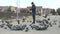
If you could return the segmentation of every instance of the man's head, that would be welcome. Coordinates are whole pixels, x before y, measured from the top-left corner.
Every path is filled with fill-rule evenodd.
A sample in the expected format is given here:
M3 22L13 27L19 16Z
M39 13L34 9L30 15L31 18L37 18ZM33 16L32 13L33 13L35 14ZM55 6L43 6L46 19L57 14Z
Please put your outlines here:
M31 2L32 5L34 5L34 2Z

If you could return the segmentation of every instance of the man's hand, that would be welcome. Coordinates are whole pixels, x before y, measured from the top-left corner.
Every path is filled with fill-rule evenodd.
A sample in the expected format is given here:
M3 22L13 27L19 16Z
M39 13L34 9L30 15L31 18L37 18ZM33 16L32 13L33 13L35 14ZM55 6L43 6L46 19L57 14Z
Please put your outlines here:
M30 10L32 10L31 8Z

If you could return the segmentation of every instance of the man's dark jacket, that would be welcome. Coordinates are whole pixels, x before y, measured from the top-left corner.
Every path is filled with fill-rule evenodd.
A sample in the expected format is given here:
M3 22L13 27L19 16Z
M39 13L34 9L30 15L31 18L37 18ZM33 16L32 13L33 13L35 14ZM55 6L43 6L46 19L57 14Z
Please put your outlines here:
M34 5L32 5L32 12L34 16L36 12L36 6Z

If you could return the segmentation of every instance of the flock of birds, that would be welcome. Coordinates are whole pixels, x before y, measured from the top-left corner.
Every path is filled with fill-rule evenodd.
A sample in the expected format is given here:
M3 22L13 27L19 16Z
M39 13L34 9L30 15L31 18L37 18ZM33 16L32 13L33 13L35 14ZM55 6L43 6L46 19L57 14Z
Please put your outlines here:
M9 28L11 30L22 30L20 31L25 30L25 32L28 32L29 31L29 27L31 27L31 29L40 30L47 30L48 27L52 27L53 25L54 23L56 25L56 21L52 21L54 22L53 24L49 22L50 20L50 19L49 17L46 21L46 19L40 20L36 20L37 23L33 24L32 23L28 25L30 26L27 27L27 24L22 24L14 25L9 22L10 21L5 21L5 23L3 23L3 20L1 24L0 23L0 28L8 29ZM23 22L25 22L25 19L23 19ZM58 26L59 28L60 26L60 25ZM60 24L60 21L59 22Z

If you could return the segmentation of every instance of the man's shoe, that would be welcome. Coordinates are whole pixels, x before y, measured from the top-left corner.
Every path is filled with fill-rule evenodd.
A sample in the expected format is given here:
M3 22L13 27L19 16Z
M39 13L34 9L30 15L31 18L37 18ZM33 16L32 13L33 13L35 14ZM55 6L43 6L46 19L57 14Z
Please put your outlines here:
M34 22L31 24L36 24Z

